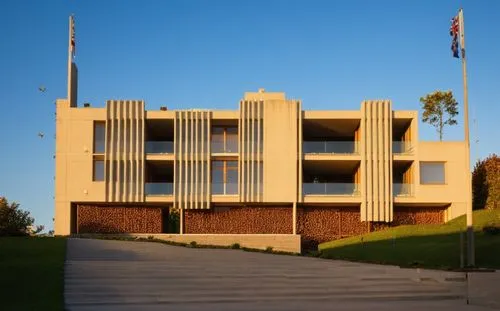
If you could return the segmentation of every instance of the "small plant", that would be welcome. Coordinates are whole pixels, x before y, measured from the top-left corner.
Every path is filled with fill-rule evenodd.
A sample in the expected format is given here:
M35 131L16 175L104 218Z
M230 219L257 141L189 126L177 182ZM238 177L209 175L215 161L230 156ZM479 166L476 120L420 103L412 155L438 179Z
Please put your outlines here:
M274 252L273 251L273 247L269 246L268 246L265 251L265 252L270 253Z
M190 247L196 248L197 246L197 242L195 241L191 241L189 245L190 245Z
M154 236L152 235L150 235L146 238L149 240L153 240L154 238Z
M491 224L493 225L488 225L484 227L482 229L484 233L491 235L500 235L500 225Z
M231 249L240 249L240 244L239 243L235 243L231 245Z
M411 262L408 264L412 267L416 268L422 266L423 266L423 262L421 261L415 260ZM385 264L383 263L381 262L381 264Z

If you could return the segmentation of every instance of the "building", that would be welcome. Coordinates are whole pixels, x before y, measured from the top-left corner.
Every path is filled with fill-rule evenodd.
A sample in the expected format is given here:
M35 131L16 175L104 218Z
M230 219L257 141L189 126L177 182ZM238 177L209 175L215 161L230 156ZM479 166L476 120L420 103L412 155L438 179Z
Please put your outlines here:
M211 244L239 243L257 247L271 246L283 250L297 250L300 246L363 233L401 224L441 223L466 213L466 146L464 142L423 142L418 138L418 111L395 111L390 100L363 101L359 110L345 111L304 111L300 100L287 99L284 93L256 92L245 93L238 110L146 110L142 100L108 100L104 108L78 107L76 103L77 70L70 54L68 62L68 98L57 100L56 135L55 221L55 235L65 235L79 233L112 233L159 234L171 231L168 225L169 212L173 207L180 212L180 234L164 234L162 238Z

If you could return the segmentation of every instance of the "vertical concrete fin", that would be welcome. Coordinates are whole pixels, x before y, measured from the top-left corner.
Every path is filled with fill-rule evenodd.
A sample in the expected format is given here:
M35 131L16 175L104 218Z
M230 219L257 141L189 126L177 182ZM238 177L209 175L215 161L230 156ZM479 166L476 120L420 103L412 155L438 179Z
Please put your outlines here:
M361 109L362 113L360 131L361 129L361 165L362 193L361 216L361 221L372 221L391 222L393 210L392 197L392 115L391 102L386 100L382 101L363 101Z
M174 207L182 209L193 209L210 208L211 193L210 195L210 121L211 115L209 111L187 110L176 111L174 124L175 128L174 137L175 137L174 146L175 150L174 167Z
M106 129L106 145L105 156L106 174L105 178L106 186L106 202L144 202L144 197L143 193L144 183L144 105L144 101L123 101L109 100L106 105L107 112Z

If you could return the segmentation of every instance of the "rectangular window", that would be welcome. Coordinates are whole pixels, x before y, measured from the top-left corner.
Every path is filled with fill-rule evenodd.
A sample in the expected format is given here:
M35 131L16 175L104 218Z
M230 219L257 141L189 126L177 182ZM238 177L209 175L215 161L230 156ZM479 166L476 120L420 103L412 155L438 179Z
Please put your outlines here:
M93 181L104 181L105 173L104 175L105 169L104 160L93 159Z
M238 153L238 127L213 127L211 135L211 153Z
M211 177L212 187L212 194L238 194L238 161L212 161Z
M445 162L420 162L420 184L445 184Z
M105 122L94 122L94 150L93 152L97 154L101 154L105 153Z

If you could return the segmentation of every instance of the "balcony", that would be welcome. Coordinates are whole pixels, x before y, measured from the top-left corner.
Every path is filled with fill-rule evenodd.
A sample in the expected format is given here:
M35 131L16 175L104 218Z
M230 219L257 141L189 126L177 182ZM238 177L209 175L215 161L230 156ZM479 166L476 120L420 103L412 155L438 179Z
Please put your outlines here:
M413 186L412 184L402 183L394 183L393 186L393 195L396 196L413 196Z
M238 152L238 141L236 140L231 140L233 141L220 142L216 142L212 141L211 144L211 153L233 153L237 154Z
M358 154L358 143L354 141L303 141L303 152L311 154Z
M404 141L393 141L392 148L394 154L411 154L413 151L412 147L410 142Z
M148 182L150 183L145 183L145 194L148 195L158 196L167 195L172 195L173 193L173 183L169 182Z
M211 193L214 195L237 195L238 193L238 184L236 183L212 183L211 186Z
M352 183L303 183L303 195L337 195L354 196L359 195L358 184Z
M169 154L174 153L174 142L172 141L146 141L145 146L145 152L149 154Z

